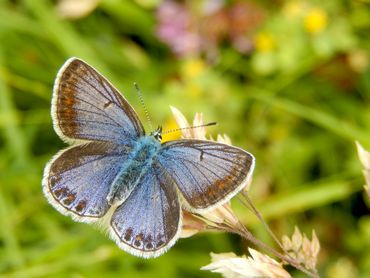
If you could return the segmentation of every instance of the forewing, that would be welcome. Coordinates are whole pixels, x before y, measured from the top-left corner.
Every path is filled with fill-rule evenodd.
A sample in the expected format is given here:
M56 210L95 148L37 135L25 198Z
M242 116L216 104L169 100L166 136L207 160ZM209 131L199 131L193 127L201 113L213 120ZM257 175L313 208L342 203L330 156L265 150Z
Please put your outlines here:
M110 231L112 237L116 242L120 248L134 255L147 258L159 256L170 248L175 242L178 237L180 230L180 207L175 186L167 174L154 164L152 168L142 176L141 181L128 198L117 209L112 215Z
M249 180L254 168L254 157L249 153L241 149L224 144L209 141L189 139L185 140L172 141L164 143L158 157L159 162L172 178L175 182L190 208L194 210L202 210L209 209L215 206L223 204L243 188Z
M70 215L77 221L87 222L96 220L105 215L110 207L106 200L111 184L119 172L123 163L131 149L129 146L119 145L103 142L92 142L85 144L79 145L63 150L53 157L50 162L46 165L42 184L44 193L51 204L62 213L66 215Z
M125 142L129 139L135 139L144 134L144 129L135 111L116 89L100 74L94 69L83 61L76 58L71 58L63 65L58 74L54 86L52 106L52 116L55 130L61 138L68 142L72 142L76 140L88 140L109 141L118 143Z

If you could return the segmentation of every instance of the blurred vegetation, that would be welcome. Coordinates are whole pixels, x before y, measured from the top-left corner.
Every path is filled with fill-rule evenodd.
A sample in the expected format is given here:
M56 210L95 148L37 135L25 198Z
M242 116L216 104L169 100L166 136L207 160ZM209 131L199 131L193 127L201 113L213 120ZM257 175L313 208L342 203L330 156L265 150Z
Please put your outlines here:
M206 121L218 121L218 126L209 128L210 134L227 133L234 144L252 152L258 160L250 195L278 236L292 233L295 224L308 234L315 229L322 245L318 270L324 277L370 277L370 203L362 188L364 182L354 143L357 139L370 150L370 15L369 0L344 1L340 0L320 1L248 1L196 0L183 2L152 0L97 0L78 6L79 1L15 0L0 0L0 277L187 277L218 276L198 269L210 261L209 252L246 252L247 244L234 235L205 233L181 240L166 254L157 259L145 260L128 255L96 229L61 215L48 204L42 193L41 180L44 165L57 151L65 146L53 131L50 115L50 98L56 73L66 59L72 56L80 57L99 70L121 90L143 119L145 118L133 85L135 80L140 86L153 121L168 128L175 125L168 106L173 105L182 111L190 120L197 111L204 113ZM261 225L241 204L234 200L234 207L240 217L253 231L256 236L271 243Z

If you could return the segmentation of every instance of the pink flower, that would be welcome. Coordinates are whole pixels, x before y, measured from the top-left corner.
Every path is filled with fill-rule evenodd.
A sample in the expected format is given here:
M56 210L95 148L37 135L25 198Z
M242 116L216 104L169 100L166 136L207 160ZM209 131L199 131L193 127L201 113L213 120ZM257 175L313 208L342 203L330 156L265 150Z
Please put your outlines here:
M158 37L164 42L169 45L174 53L179 56L187 55L197 53L199 49L199 39L196 33L192 32L190 26L192 22L191 16L190 14L184 5L170 1L165 1L159 8L157 12L157 17L159 20L159 24L156 32Z
M213 58L218 51L219 45L229 41L231 46L241 53L250 53L253 49L252 41L250 38L254 29L264 20L264 11L257 5L248 1L233 1L230 5L226 5L224 0L210 0L202 1L201 5L196 1L188 1L183 3L167 0L160 5L157 11L158 24L156 33L160 40L167 44L177 56L182 57L198 55L202 53L206 54L208 58Z

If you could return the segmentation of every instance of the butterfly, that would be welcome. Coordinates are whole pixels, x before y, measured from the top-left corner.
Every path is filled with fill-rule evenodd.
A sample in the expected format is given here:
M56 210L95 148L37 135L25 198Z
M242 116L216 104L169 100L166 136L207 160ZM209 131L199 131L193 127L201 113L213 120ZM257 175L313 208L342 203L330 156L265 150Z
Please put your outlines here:
M54 129L61 139L71 146L60 151L46 164L42 182L43 192L50 204L60 212L76 221L89 223L105 221L110 237L120 248L133 255L146 258L157 257L171 248L179 237L181 231L182 209L192 212L201 213L223 204L240 191L249 181L254 168L255 160L251 154L239 148L207 140L183 139L161 143L161 127L147 135L142 124L133 108L114 86L91 66L77 58L69 58L58 72L54 85L51 110Z

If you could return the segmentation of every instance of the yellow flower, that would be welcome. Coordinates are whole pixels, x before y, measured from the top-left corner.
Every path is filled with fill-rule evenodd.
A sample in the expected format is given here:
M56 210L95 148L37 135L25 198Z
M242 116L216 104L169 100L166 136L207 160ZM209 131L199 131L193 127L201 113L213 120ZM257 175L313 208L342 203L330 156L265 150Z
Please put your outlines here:
M306 7L306 3L301 1L289 1L284 5L283 10L284 14L288 16L289 18L293 18L299 16L301 16L304 11Z
M308 12L304 19L304 23L305 29L310 33L314 33L312 34L318 33L325 29L327 25L327 14L324 10L317 8L315 8Z
M206 69L206 65L203 60L199 59L193 59L186 61L183 65L182 70L182 74L184 78L184 79L191 80L197 77L203 73Z
M257 34L254 39L255 45L256 50L262 52L267 52L272 50L275 46L275 42L270 33L265 32L261 32Z
M175 132L171 132L163 134L162 135L162 143L169 141L170 141L182 138L181 137L181 132L179 131ZM179 127L175 119L172 118L168 120L164 123L163 130L167 131L172 130L178 129Z
M191 59L186 61L185 62L181 68L181 74L183 78L184 82L184 86L186 91L189 96L196 97L202 94L203 89L200 85L198 81L199 81L199 77L203 75L205 72L207 67L205 63L202 59Z

